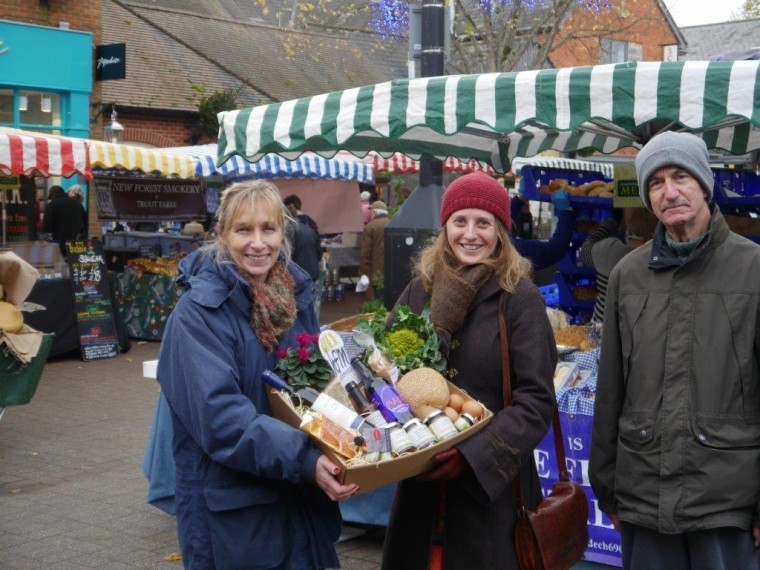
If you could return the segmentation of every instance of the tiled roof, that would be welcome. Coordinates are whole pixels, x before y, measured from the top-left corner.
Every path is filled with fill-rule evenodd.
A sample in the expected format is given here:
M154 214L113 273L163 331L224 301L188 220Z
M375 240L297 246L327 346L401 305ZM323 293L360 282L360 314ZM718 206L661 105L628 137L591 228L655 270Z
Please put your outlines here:
M200 94L195 86L203 86L208 94L218 90L245 85L239 100L243 106L290 99L381 82L406 75L406 45L392 44L379 49L376 36L358 32L339 38L322 34L300 32L298 37L308 43L307 55L289 56L289 32L270 25L251 23L256 14L237 0L164 0L133 2L106 0L103 6L103 43L125 42L127 46L127 80L103 83L103 100L127 106L196 111Z
M688 43L686 54L678 59L687 61L692 60L708 60L712 57L729 52L744 52L751 49L760 47L760 19L743 20L689 27L682 27L681 30Z

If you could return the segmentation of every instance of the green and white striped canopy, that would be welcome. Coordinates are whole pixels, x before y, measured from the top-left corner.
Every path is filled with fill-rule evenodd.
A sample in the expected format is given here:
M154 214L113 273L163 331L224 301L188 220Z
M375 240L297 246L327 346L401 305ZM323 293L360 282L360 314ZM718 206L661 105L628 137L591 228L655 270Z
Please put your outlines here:
M720 149L737 156L760 148L760 83L758 77L760 61L698 62L643 62L534 71L453 76L394 81L241 110L221 112L218 165L237 154L253 163L269 152L292 159L308 150L329 158L342 149L362 157L372 150L386 157L397 151L414 158L427 155L443 160L449 156L466 161L474 159L501 172L507 171L513 157L529 157L548 149L567 152L589 149L610 153L625 147L639 147L661 130L685 130L701 136L711 149Z

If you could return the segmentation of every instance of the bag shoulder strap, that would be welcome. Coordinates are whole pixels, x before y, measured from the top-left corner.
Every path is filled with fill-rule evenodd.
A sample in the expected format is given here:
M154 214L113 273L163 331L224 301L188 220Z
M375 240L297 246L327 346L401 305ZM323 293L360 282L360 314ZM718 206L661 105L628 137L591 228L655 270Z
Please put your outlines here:
M505 309L508 299L508 293L503 291L499 303L499 330L501 354L504 408L512 404L511 375ZM553 422L553 437L559 477L560 481L569 481L560 421L558 410L555 403ZM517 499L518 511L523 511L525 508L521 490L519 473L515 479L515 490Z

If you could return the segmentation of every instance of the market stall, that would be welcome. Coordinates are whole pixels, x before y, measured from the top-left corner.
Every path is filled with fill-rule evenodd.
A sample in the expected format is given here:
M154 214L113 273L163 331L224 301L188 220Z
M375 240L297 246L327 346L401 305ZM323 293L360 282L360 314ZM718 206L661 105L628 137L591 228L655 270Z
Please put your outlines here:
M344 232L361 232L363 228L358 184L375 182L373 166L355 158L342 156L326 159L314 153L304 153L292 160L287 160L275 154L264 155L254 164L239 157L231 159L220 166L216 165L218 150L216 143L198 146L167 148L164 152L188 154L197 158L196 175L205 178L216 175L228 182L256 178L273 180L283 197L292 194L298 195L302 202L304 211L317 221L321 234L338 234Z
M195 177L197 161L194 156L154 149L94 141L90 145L90 161L94 172L93 187L98 216L101 220L112 221L123 220L161 222L205 219L206 211L201 181ZM104 235L105 254L116 306L128 335L132 338L160 341L167 318L179 298L173 283L179 258L197 248L199 244L195 237L160 232L120 231Z

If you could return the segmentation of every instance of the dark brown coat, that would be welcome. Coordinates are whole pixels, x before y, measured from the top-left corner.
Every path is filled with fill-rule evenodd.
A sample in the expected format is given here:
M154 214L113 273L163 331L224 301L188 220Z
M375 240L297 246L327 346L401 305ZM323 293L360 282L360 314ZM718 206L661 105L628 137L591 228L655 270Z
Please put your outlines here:
M451 381L487 406L496 415L485 429L457 446L473 469L458 479L446 482L446 513L444 537L444 570L468 568L503 570L518 569L512 536L517 515L513 481L518 470L527 491L536 505L541 495L532 452L547 431L552 419L555 403L553 376L557 359L556 347L541 294L529 280L522 280L508 300L506 311L514 405L503 410L501 365L498 322L498 303L502 292L494 278L483 286L471 304L463 326L453 336L448 369L458 371ZM399 483L387 532L382 565L387 570L427 570L441 484L410 479ZM416 278L403 292L397 303L407 305L418 313L423 309L427 296Z
M377 272L384 276L384 246L385 242L384 235L385 228L391 219L386 215L382 215L374 217L364 228L361 242L360 259L360 274L367 275L372 283Z

